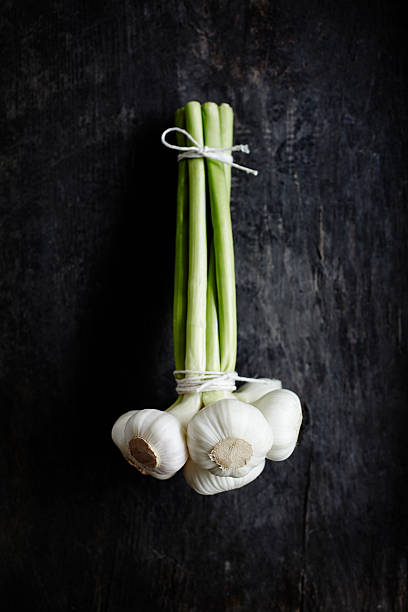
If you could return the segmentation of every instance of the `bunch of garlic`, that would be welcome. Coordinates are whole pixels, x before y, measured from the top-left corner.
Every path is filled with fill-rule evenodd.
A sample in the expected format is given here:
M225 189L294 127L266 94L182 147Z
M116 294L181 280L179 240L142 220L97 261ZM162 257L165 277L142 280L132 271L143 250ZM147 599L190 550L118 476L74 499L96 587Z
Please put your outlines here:
M211 495L245 486L258 477L264 468L266 459L281 461L289 457L295 448L302 420L301 404L297 394L282 388L280 381L262 378L262 382L246 383L237 391L209 405L201 407L202 399L201 394L193 393L183 396L179 402L165 412L153 409L135 410L125 413L115 423L112 430L112 438L128 462L141 472L163 480L171 477L184 466L184 475L187 482L195 491L203 495Z

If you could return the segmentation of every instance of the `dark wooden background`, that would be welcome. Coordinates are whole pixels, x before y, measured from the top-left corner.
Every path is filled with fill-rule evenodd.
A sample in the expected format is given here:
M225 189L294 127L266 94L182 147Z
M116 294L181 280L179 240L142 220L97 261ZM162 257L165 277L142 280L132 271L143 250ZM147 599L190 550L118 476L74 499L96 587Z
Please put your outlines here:
M1 602L4 610L111 612L156 611L195 612L342 611L407 611L407 365L406 352L407 274L407 134L406 27L402 3L289 1L61 0L16 2L5 0L1 5L1 375ZM260 170L257 179L234 170L232 191L239 325L238 372L248 376L276 376L303 398L304 421L298 450L285 463L269 463L261 477L244 489L205 499L188 488L181 473L167 483L140 476L126 464L110 440L111 425L122 412L134 408L165 408L174 398L171 322L176 173L176 156L160 144L161 131L173 124L174 109L190 100L230 102L235 112L235 141L250 144L252 155L240 161Z

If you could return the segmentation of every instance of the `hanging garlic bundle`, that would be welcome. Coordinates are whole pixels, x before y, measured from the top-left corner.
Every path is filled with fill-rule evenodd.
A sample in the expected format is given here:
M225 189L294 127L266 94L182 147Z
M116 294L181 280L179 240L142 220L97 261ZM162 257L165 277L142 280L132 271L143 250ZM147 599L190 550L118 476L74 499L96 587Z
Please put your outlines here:
M249 154L246 144L233 147L233 111L228 104L189 102L175 113L176 127L165 131L162 136L163 145L179 150L173 316L173 338L178 398L165 412L153 409L133 410L119 417L112 428L112 439L128 462L140 472L162 480L169 478L184 466L185 481L199 494L210 495L242 487L257 478L264 469L266 459L281 461L289 457L295 448L302 419L300 400L294 392L282 388L281 381L274 379L243 379L235 373L237 338L234 258L230 208L231 166L253 174L258 173L233 162L231 152L236 149ZM165 138L170 131L177 131L177 146L169 144ZM246 381L237 391L235 384L236 380Z

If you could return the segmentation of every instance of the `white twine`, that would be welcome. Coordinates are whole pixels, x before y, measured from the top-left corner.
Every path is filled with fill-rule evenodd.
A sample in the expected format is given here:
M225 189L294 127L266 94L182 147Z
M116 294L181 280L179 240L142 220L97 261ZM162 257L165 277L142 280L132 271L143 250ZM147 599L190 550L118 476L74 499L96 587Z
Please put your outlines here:
M259 171L234 163L230 151L239 151L247 154L251 153L247 145L235 145L231 147L209 147L200 145L192 136L189 132L181 128L176 127L172 127L167 129L162 133L161 140L166 147L182 152L178 155L177 160L196 158L206 158L224 163L228 165L256 176ZM171 132L179 132L188 138L196 146L188 147L183 147L171 144L166 139L166 135Z
M180 395L187 393L198 393L210 391L236 391L235 381L254 382L266 385L265 380L253 378L241 377L235 372L200 371L188 370L176 370L172 373L176 376L179 374L187 375L182 379L177 379L176 392Z

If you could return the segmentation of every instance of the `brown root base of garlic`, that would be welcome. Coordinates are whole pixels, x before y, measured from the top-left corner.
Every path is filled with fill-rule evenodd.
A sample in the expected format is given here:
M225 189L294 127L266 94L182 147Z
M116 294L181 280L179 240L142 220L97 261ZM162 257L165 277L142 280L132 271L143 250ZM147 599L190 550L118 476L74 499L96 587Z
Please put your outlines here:
M150 445L143 438L139 437L135 437L130 440L128 445L130 454L136 463L135 467L137 467L143 474L143 467L150 469L156 468L157 462L157 457Z
M228 469L234 469L242 467L246 464L253 454L252 445L243 439L228 437L218 442L214 447L209 454L210 459L217 463L221 468Z

